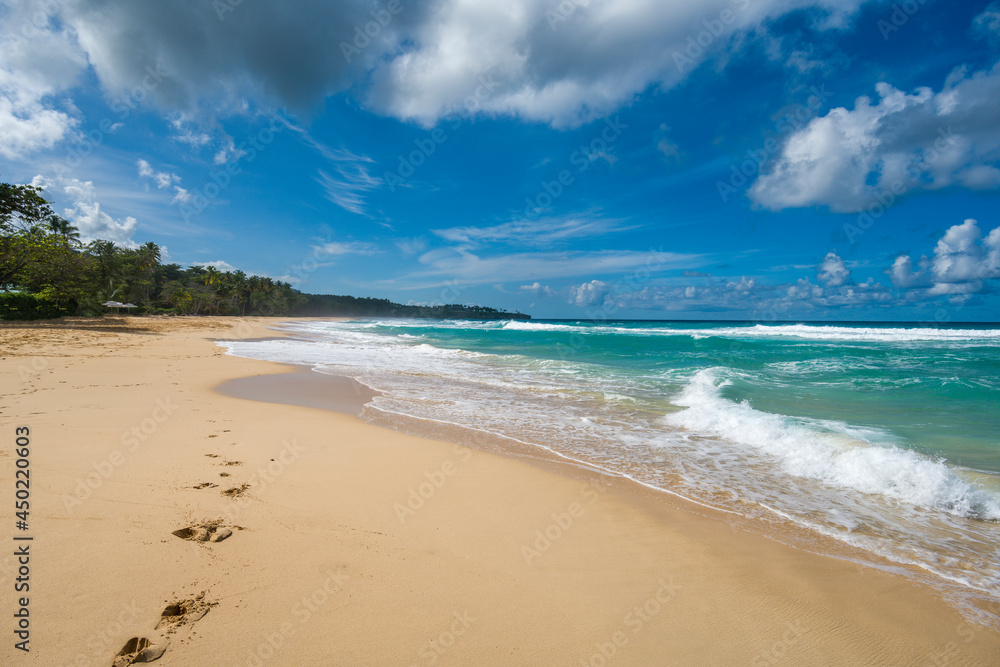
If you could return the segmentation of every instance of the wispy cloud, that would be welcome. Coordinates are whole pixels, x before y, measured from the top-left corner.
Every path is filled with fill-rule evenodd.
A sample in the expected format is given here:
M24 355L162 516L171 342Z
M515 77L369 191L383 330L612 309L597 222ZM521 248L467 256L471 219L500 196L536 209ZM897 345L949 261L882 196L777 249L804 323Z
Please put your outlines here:
M353 254L364 255L372 255L379 252L378 248L373 244L361 242L343 242L332 241L312 246L315 255L336 256L340 256Z
M431 278L470 284L503 283L516 276L521 280L537 281L554 278L564 278L587 275L614 275L640 270L655 272L683 266L697 266L707 261L704 256L657 251L616 251L521 252L488 256L480 256L462 248L433 250L418 258L427 268L399 279L400 286L411 289L439 285Z
M405 255L414 255L423 252L427 247L427 242L424 238L401 238L393 240L395 244Z
M471 226L432 230L435 235L450 242L470 247L476 247L487 244L498 244L536 247L552 246L568 240L595 237L635 229L637 226L626 226L623 220L582 215L578 216L553 217L534 220L519 220L488 227L475 227Z
M366 156L356 154L346 149L334 149L317 140L305 129L279 116L280 121L297 135L303 143L315 150L323 157L332 163L333 174L323 169L318 170L316 180L324 189L326 198L348 211L360 215L366 215L364 194L383 186L383 180L369 174L369 165L374 164L374 160Z
M350 212L361 215L365 215L365 203L364 194L379 187L381 183L379 179L372 177L361 164L349 164L335 167L339 177L333 176L322 169L318 170L316 181L323 186L326 198L341 207Z

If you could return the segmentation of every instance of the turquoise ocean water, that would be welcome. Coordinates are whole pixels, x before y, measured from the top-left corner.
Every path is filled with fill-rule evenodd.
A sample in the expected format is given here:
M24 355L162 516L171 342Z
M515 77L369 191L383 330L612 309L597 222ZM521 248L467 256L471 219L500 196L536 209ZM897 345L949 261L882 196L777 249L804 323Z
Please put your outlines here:
M967 613L995 626L1000 619L983 611L982 600L1000 601L1000 324L934 327L913 324L762 324L733 322L445 321L387 320L348 322L297 322L289 339L222 342L235 355L308 365L324 373L350 376L384 393L364 410L369 421L417 430L414 425L447 424L451 429L534 446L687 499L745 517L779 536L789 526L798 534L817 535L816 550L832 539L893 562L912 565Z

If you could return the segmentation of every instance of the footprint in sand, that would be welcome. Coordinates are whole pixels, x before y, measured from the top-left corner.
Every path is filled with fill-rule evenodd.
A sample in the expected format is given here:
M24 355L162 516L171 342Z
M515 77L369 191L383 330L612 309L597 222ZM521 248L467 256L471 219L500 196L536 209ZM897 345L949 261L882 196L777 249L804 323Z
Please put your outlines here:
M204 592L193 599L176 602L167 605L161 614L161 618L154 629L158 630L165 629L167 635L172 634L178 628L184 625L192 623L203 617L216 603L211 603L204 601Z
M237 487L232 487L223 491L222 494L230 498L237 498L243 495L250 487L250 484L244 483Z
M204 524L182 528L172 532L173 535L188 541L203 542L207 541L214 542L220 542L226 539L232 535L231 528L221 527L221 521L212 521Z
M166 642L155 644L147 638L143 637L132 637L115 657L111 667L126 667L130 665L151 662L162 656L166 649Z
M185 625L191 624L203 617L216 603L205 602L203 592L194 598L168 604L164 609L154 629L160 631L155 640L144 637L132 637L115 657L111 667L128 667L129 665L153 662L163 655L169 644L169 636Z

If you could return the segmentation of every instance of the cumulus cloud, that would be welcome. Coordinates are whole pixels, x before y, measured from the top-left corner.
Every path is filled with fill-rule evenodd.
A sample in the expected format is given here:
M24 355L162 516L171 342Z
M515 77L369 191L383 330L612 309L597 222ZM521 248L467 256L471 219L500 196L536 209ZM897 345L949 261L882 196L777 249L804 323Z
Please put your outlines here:
M0 6L0 16L5 28L0 39L0 155L6 158L20 158L39 150L50 148L59 142L75 135L78 124L77 113L72 104L62 98L63 91L74 83L88 63L69 30L55 27L50 16L40 9L37 3L19 1Z
M929 279L927 270L929 263L926 258L922 258L920 262L920 268L915 272L913 262L908 255L902 255L897 257L892 265L887 271L893 285L900 288L907 289L919 287L928 287L932 284Z
M976 220L968 219L962 223L949 228L935 246L931 257L922 256L915 271L913 261L909 255L899 255L887 272L894 286L905 289L924 289L926 296L951 296L956 301L963 301L973 294L981 291L988 280L1000 278L1000 227L995 228L984 238Z
M388 114L429 124L457 109L470 108L493 114L509 115L569 127L609 113L651 85L670 89L708 58L732 45L730 40L770 19L804 7L814 8L829 19L826 28L838 23L861 3L848 0L780 1L710 0L694 3L677 0L598 0L560 4L545 0L514 0L503 5L445 0L433 3L433 21L422 21L412 30L414 46L374 70L370 101ZM489 87L479 78L487 72Z
M168 188L175 184L180 182L180 177L173 173L156 171L145 159L140 159L136 162L138 170L139 176L145 178L149 179L155 184L158 189L163 189Z
M205 268L211 267L221 272L233 272L238 269L224 260L214 260L216 261L204 262L195 262L190 265Z
M540 295L546 297L552 297L556 296L556 292L548 286L537 282L537 281L530 285L521 285L519 289L535 295Z
M71 178L59 177L52 180L39 175L32 180L32 185L42 188L58 202L68 202L68 206L63 210L62 215L78 229L83 243L88 243L95 240L107 240L121 246L133 248L139 246L132 238L137 226L137 220L130 216L123 219L114 218L101 209L101 205L97 200L97 193L92 182Z
M165 111L184 111L196 116L204 101L215 107L240 112L248 98L263 104L274 102L305 109L347 84L348 64L336 44L351 39L354 26L365 24L371 4L359 0L333 3L322 0L300 0L290 3L169 3L137 3L124 0L65 0L60 18L73 29L109 95L118 97L147 82L149 102ZM383 31L387 38L396 31ZM151 69L157 76L149 79Z
M30 47L34 56L56 56L73 67L44 67L38 89L15 106L0 107L10 138L23 137L21 149L50 145L72 128L72 117L51 104L50 97L90 64L110 99L126 96L164 112L201 123L214 114L242 114L275 107L310 110L330 94L348 91L376 112L429 125L457 111L516 117L570 127L613 112L652 86L670 89L707 60L740 46L744 37L772 20L801 9L812 10L812 30L836 28L854 13L863 0L705 0L696 4L682 0L593 0L559 4L546 0L513 0L503 4L449 0L402 3L400 12L390 16L381 5L362 0L298 0L282 3L148 3L125 0L64 0L53 5L57 18L41 30L59 46L46 52L40 40ZM205 134L180 123L177 138L197 146L207 143ZM38 10L26 0L6 1L23 14ZM46 59L5 51L5 58L44 63ZM14 132L26 112L35 123Z
M742 276L738 279L719 280L700 285L650 285L637 289L614 290L604 298L603 305L616 310L732 312L743 312L757 318L780 318L784 314L805 314L833 309L890 305L899 301L889 288L871 278L861 283L848 282L835 286L814 283L807 276L792 283L764 283L751 276Z
M834 252L829 252L825 257L819 268L817 278L820 282L829 287L838 287L850 281L850 273L843 260Z
M194 199L194 195L186 189L179 186L175 186L175 196L171 201L171 205L184 205L191 204Z
M602 281L595 279L577 286L570 288L570 298L569 303L579 306L591 306L603 303L610 291L609 285Z
M954 185L975 189L997 189L1000 185L1000 125L996 121L996 100L1000 98L1000 62L990 70L970 74L962 67L951 74L938 94L925 87L908 94L882 82L875 86L880 99L875 105L867 96L857 98L853 111L837 107L790 136L773 166L754 183L748 194L758 204L770 209L824 205L837 212L858 212L889 196L893 198L912 190L933 189Z
M610 311L663 311L743 312L754 318L778 319L824 313L839 309L888 308L947 300L959 304L986 290L988 282L1000 278L1000 226L984 236L975 220L970 219L947 230L937 242L930 257L924 256L915 262L909 255L901 255L883 272L890 277L891 286L870 277L856 281L844 260L835 252L829 252L815 269L815 279L803 276L792 282L770 283L745 275L738 278L714 278L696 271L685 271L681 278L702 278L697 285L674 284L675 279L606 282L595 280L571 287L569 303L582 307L598 305ZM524 291L534 291L537 284L521 286Z

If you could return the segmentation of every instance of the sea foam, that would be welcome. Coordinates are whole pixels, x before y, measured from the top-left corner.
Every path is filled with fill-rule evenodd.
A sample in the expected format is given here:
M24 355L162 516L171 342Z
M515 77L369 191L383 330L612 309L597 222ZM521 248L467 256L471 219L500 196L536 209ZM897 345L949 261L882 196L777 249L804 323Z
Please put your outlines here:
M940 510L961 517L1000 520L1000 500L964 480L943 461L931 459L918 453L889 445L881 445L863 437L858 428L836 421L799 419L755 410L747 401L733 402L723 397L722 390L732 382L723 376L724 369L708 368L697 372L673 403L688 409L663 417L668 424L714 435L773 456L785 473L819 481L834 487L879 495L912 505Z

